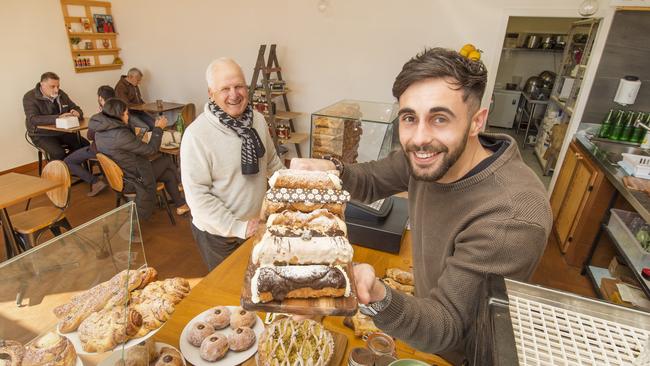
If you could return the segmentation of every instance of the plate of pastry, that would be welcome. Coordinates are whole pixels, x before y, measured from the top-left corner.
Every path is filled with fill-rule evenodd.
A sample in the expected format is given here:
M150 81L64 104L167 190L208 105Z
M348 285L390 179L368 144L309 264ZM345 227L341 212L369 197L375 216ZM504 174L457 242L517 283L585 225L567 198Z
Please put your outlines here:
M89 342L83 343L78 332L76 331L71 333L63 334L57 331L60 334L68 338L72 343L77 351L78 354L83 355L90 355L115 350L121 350L123 345L126 350L148 339L158 332L161 327L150 331L143 336L130 339L126 342L121 344L115 345L111 348L106 350L100 347L106 343L107 339L98 338L89 340ZM119 338L116 334L112 339ZM86 351L86 349L91 349L94 351Z
M255 354L259 337L264 330L263 322L254 312L250 312L236 306L218 306L203 312L195 317L186 325L181 334L179 342L181 352L187 361L197 366L206 365L214 365L225 366L241 364Z
M160 342L154 342L152 338L142 342L137 345L124 351L120 347L116 350L108 357L98 365L101 366L143 365L160 366L182 366L186 365L185 361L178 349L166 343Z

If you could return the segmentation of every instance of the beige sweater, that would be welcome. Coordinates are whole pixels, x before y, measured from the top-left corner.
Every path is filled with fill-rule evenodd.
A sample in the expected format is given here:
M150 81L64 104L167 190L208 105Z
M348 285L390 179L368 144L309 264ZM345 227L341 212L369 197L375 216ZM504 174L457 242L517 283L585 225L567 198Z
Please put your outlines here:
M382 161L346 166L343 177L344 187L356 198L369 202L399 192L408 190L413 252L413 265L416 287L416 298L393 291L392 302L373 319L379 328L424 352L444 354L451 351L454 359L463 354L466 343L473 341L470 333L475 321L481 279L485 273L494 273L518 280L527 280L533 272L544 250L552 223L552 215L545 189L537 177L523 162L514 140L509 135L485 135L481 137L488 140L505 139L510 141L509 146L497 159L477 174L450 184L441 184L418 181L410 177L408 163L402 151L394 152Z
M266 190L268 177L283 166L276 152L264 118L261 114L255 111L253 125L262 139L266 152L260 160L259 173L254 175L241 175L241 140L236 133L221 123L205 104L204 110L188 128L184 133L181 146L181 174L186 200L191 210L194 225L201 230L218 236L245 238L246 228L248 220L258 217Z

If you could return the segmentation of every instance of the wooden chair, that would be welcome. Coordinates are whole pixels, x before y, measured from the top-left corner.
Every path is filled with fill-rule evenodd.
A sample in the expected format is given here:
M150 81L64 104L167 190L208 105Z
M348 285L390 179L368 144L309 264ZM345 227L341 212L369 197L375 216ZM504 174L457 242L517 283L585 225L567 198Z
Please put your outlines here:
M24 137L27 142L27 143L37 149L38 167L38 175L41 176L43 168L43 163L48 163L46 162L50 161L50 157L48 153L42 148L36 145L31 139L31 138L26 130ZM64 149L69 152L69 149L67 145L63 145Z
M28 249L36 245L41 234L48 230L57 236L61 234L61 227L71 230L72 228L66 217L64 211L69 207L71 187L71 178L66 164L63 161L55 160L48 163L44 168L42 172L42 178L59 183L62 186L46 193L48 197L54 206L37 207L21 212L10 217L15 231L22 239Z
M120 166L107 156L101 153L97 153L96 158L98 159L109 185L116 194L116 208L123 202L135 200L136 193L124 192L124 174ZM167 195L163 182L157 182L156 187L156 191L160 204L165 208L172 224L176 224L170 207L167 200Z
M185 105L182 109L180 113L183 118L184 122L184 127L186 128L193 122L196 117L196 108L194 104L190 103Z

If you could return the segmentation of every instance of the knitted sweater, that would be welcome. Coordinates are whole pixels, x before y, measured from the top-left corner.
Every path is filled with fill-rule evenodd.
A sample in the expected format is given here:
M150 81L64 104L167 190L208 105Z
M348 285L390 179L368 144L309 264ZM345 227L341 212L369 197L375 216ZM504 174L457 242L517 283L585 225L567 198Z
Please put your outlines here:
M191 210L194 224L200 230L219 236L245 238L246 228L249 219L258 218L266 189L268 176L284 167L277 154L264 117L255 110L252 124L260 136L266 150L265 155L259 159L260 168L258 174L250 175L241 175L241 138L232 130L221 123L206 104L204 111L187 129L183 136L180 153L182 181L187 203Z
M370 202L408 189L410 222L412 232L413 266L416 288L415 298L392 290L392 299L388 307L373 318L379 328L424 352L437 353L452 352L456 358L473 339L471 335L475 321L481 283L484 273L494 273L518 280L527 280L532 274L544 250L552 223L552 216L546 192L540 181L522 160L515 141L510 136L482 134L481 139L487 142L508 139L509 145L495 161L475 174L450 184L419 181L411 177L407 159L402 151L395 151L381 161L345 166L343 177L344 187L354 198Z

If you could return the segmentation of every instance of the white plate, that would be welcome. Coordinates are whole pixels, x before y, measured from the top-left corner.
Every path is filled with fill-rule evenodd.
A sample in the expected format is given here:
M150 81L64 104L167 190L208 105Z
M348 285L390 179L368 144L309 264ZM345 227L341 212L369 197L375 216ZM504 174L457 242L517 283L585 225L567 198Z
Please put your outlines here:
M98 366L113 366L119 361L122 356L122 348L118 348L112 353L104 360ZM169 347L174 349L178 351L176 348L166 343L160 342L155 342L155 347L157 352L159 353L163 347ZM183 360L183 364L186 365L184 358Z
M57 323L57 333L68 338L73 344L77 353L77 354L86 355L99 354L96 352L88 352L84 351L79 337L78 330L70 333L61 333L59 330L59 326ZM124 344L125 350L149 338L159 331L162 326L151 331L142 337L131 339ZM116 348L121 346L119 344Z
M187 341L187 335L193 324L206 318L213 309L209 309L194 317L184 328L181 334L179 342L181 352L186 359L195 366L211 366L215 365L222 366L232 366L241 364L255 354L257 350L259 337L264 330L264 326L262 321L256 314L257 320L253 328L252 328L256 335L256 340L252 347L245 351L241 352L237 352L229 350L224 358L214 362L210 362L206 361L200 357L200 348L192 345ZM215 332L221 334L228 336L234 332L230 327L223 329ZM227 306L232 313L236 308L240 308L236 306Z

